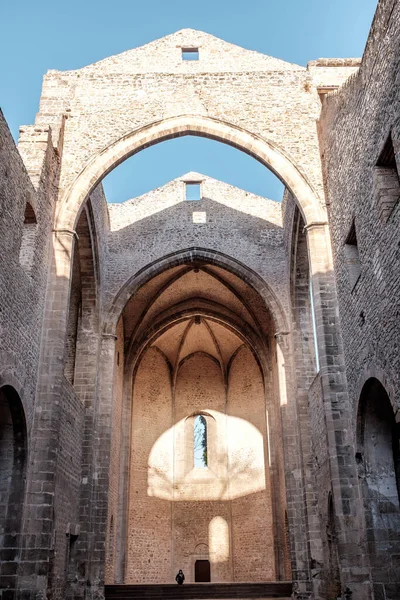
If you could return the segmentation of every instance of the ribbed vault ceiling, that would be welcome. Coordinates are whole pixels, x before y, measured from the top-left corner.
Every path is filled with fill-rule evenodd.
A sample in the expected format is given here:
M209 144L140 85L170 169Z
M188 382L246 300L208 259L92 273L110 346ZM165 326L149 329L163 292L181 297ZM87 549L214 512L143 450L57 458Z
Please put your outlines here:
M221 368L225 371L232 357L244 342L253 347L267 348L272 325L270 313L257 293L245 282L234 274L213 265L203 264L195 265L191 264L174 267L155 277L139 289L124 308L123 318L126 349L132 358L139 353L147 346L157 347L167 359L172 369L176 370L185 358L197 352L205 353L220 363Z

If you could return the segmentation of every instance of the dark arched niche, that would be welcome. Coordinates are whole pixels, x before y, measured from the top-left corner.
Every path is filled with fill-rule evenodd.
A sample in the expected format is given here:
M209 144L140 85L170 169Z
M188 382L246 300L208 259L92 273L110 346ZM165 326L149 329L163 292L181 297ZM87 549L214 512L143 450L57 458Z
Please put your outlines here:
M373 582L376 589L395 589L400 592L400 573L397 567L397 558L400 554L400 506L399 501L400 467L400 455L399 450L400 432L388 394L378 379L371 378L366 381L361 392L358 416L358 445L356 457L359 470L359 476L362 483L367 537Z
M400 459L399 454L399 426L396 422L393 411L387 392L380 382L374 378L370 378L363 387L360 400L358 429L359 437L359 451L357 456L365 482L365 493L368 504L372 503L375 507L378 514L387 514L399 512Z
M23 407L19 395L13 387L7 385L0 388L0 525L1 529L0 542L0 552L2 567L0 578L0 589L7 590L11 593L16 589L17 570L20 556L21 542L21 527L26 475L27 443L26 425Z

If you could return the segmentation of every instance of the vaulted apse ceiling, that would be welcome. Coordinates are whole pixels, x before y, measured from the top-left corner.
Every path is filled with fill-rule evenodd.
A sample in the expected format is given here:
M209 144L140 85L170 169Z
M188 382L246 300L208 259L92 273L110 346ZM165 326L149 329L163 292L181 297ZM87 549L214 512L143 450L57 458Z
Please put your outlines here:
M222 370L226 370L232 357L241 345L247 344L257 353L261 348L265 353L268 348L268 339L272 331L272 321L270 313L257 292L237 276L222 268L207 264L191 264L173 267L155 277L139 289L126 305L123 315L125 342L126 349L131 357L138 356L145 347L153 346L158 348L168 360L172 370L176 371L183 360L195 352L202 352L211 356L220 363Z

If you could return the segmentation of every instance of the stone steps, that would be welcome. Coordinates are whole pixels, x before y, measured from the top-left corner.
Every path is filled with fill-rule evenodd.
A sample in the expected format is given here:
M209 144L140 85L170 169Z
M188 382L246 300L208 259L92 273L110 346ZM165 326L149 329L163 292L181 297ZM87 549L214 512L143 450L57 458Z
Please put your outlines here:
M180 586L176 584L144 585L105 585L105 596L106 600L208 600L250 600L254 599L263 600L271 600L277 598L284 600L291 600L292 582L278 582L250 583L193 583Z

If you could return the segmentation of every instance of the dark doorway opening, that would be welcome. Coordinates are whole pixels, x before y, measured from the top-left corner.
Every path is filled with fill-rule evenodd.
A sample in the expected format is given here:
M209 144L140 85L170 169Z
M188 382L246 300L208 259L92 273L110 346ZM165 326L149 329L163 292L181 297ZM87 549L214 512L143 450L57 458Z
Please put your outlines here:
M0 554L2 561L2 571L0 577L0 589L5 591L2 597L16 598L16 589L17 573L20 561L21 541L21 530L26 474L27 440L25 417L23 406L19 396L15 389L10 386L2 386L0 390L0 522L1 526L0 545Z
M210 564L209 560L196 560L195 565L195 582L211 582L210 569Z

